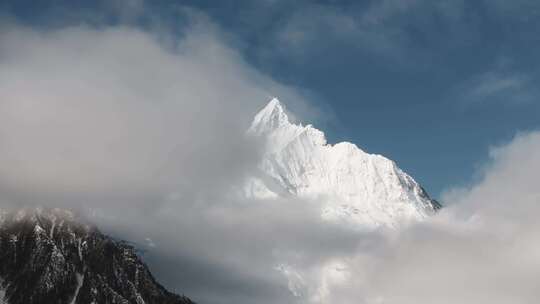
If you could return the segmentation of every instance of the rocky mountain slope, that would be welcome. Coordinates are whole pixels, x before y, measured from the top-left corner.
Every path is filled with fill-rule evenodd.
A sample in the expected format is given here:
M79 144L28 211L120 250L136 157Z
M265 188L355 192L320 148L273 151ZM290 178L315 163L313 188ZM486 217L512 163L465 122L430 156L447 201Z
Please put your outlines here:
M39 209L25 209L10 213L0 212L0 303L13 304L73 304L77 303L82 304L189 304L193 302L187 298L170 293L155 280L149 270L137 255L134 248L123 242L117 241L103 234L93 226L85 224L68 211L57 209Z
M348 142L343 142L332 145L327 143L324 133L310 125L295 124L290 121L285 108L278 99L273 98L255 117L247 134L263 138L266 144L266 151L258 174L249 180L244 190L247 196L264 199L294 196L315 200L322 202L321 215L324 219L350 225L355 228L396 227L400 222L410 220L420 220L432 214L440 207L439 203L429 197L422 187L410 176L404 172L391 160L379 155L366 153L355 145Z

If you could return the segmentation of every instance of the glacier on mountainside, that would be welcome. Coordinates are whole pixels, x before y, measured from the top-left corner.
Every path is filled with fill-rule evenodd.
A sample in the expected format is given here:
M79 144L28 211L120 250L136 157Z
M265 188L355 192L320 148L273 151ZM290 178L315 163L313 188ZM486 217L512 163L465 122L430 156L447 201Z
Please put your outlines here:
M281 198L290 196L323 201L321 213L323 219L347 224L355 228L397 227L401 221L421 220L434 213L440 206L436 201L431 199L420 185L410 176L404 172L391 160L380 155L366 153L354 144L347 142L343 142L332 145L327 143L324 133L310 125L295 124L290 121L285 108L277 98L273 98L254 118L248 131L249 135L263 138L266 146L264 155L257 174L246 182L244 190L247 197L263 199Z

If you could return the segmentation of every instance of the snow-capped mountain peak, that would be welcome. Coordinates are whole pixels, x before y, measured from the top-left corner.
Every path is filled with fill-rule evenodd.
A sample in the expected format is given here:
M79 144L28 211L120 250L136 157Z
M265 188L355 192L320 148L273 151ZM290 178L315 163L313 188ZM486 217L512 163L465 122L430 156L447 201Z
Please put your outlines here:
M255 116L252 124L250 130L251 133L258 134L262 134L279 128L285 126L289 125L289 119L284 107L281 103L277 98L272 98L270 102Z
M290 121L286 108L277 98L273 98L260 112L256 114L247 134L263 137L267 139L267 151L271 153L275 153L281 150L297 138L304 138L316 144L326 145L326 139L323 133L315 128L311 125L294 124Z
M437 202L431 199L419 184L414 179L404 172L391 160L379 155L366 153L355 145L348 142L342 142L334 145L328 144L323 132L310 125L295 124L289 121L285 108L278 99L274 98L255 117L247 133L263 138L266 144L266 152L260 165L260 174L248 181L245 191L248 197L267 198L294 196L316 200L324 204L320 215L325 219L349 224L357 228L371 228L381 226L394 227L404 220L420 220L433 213L439 206Z

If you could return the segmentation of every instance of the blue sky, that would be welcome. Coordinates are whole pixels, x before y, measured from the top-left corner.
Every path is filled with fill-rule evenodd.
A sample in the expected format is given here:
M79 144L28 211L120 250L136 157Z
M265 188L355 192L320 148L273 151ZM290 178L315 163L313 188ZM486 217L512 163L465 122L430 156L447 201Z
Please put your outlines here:
M538 129L540 121L539 85L540 69L540 2L527 0L505 1L417 1L413 0L391 1L207 1L189 1L4 1L0 4L1 16L40 28L85 23L94 25L130 23L142 27L159 25L180 35L190 14L203 15L218 28L229 45L240 52L247 62L260 71L285 84L298 88L329 116L316 119L315 124L326 132L330 142L350 140L369 152L382 154L395 160L434 196L438 198L443 190L453 186L467 184L474 180L473 172L486 161L490 146L506 143L518 132Z

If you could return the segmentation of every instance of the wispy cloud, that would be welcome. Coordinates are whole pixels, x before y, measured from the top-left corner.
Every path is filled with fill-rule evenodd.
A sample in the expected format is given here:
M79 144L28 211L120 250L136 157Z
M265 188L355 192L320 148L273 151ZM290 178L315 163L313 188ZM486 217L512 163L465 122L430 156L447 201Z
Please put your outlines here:
M379 56L412 61L411 57L423 49L417 47L413 53L410 49L420 35L435 40L442 39L441 35L431 33L432 29L428 24L436 24L437 29L443 29L446 34L446 40L473 34L471 31L462 31L465 8L462 1L433 3L432 1L412 0L403 1L385 0L362 5L351 5L346 8L329 4L306 4L283 20L284 25L275 35L280 49L284 52L290 51L293 55L298 54L300 58L304 55L313 52L323 51L333 45L354 48L370 52Z
M512 90L518 90L522 88L527 82L526 78L520 75L498 75L493 73L489 73L484 75L476 87L472 90L471 94L475 96L481 97L487 97L492 96L505 91Z
M503 69L498 69L475 76L458 86L457 91L458 98L462 101L464 105L470 105L490 103L515 104L528 103L534 101L538 96L538 91L533 84L533 80L532 76L524 73Z

